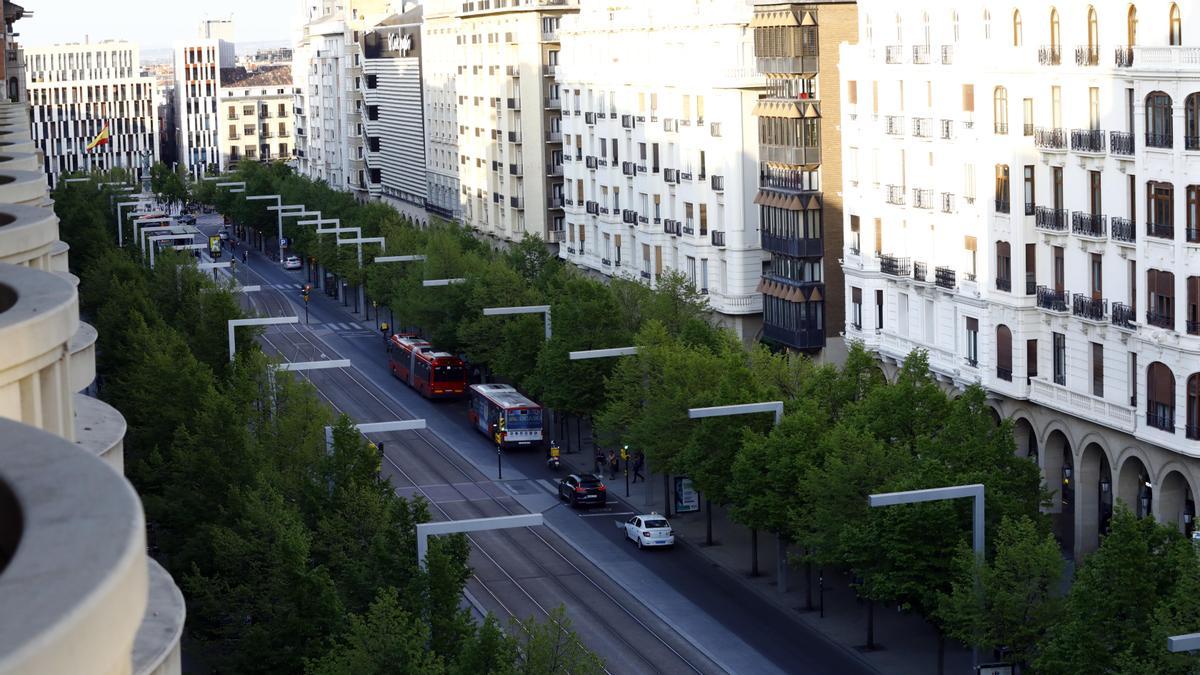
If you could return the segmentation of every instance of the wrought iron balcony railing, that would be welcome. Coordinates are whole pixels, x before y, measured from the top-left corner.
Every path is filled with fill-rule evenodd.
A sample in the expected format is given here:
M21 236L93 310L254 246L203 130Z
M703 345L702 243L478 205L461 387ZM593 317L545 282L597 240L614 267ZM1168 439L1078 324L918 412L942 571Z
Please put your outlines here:
M1057 312L1064 312L1068 311L1067 300L1069 296L1068 292L1064 291L1060 291L1046 286L1038 286L1036 294L1036 303L1038 307Z
M1097 299L1081 293L1075 293L1072 298L1072 313L1078 317L1093 321L1104 321L1108 311L1108 302L1104 299Z

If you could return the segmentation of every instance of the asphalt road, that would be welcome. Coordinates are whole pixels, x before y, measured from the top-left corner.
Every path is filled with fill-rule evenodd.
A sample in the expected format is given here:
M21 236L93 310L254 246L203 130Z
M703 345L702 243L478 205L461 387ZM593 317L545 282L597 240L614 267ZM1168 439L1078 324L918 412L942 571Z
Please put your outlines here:
M313 290L308 325L268 327L263 337L264 348L294 361L350 358L354 367L306 374L329 403L361 423L425 417L428 430L371 435L386 447L383 471L403 497L419 494L429 500L434 521L542 511L547 522L545 527L473 534L471 563L475 573L467 585L468 596L476 605L501 617L545 616L546 611L563 604L582 641L605 659L609 672L872 673L862 661L747 590L685 546L668 551L636 551L614 524L633 510L611 494L606 508L577 512L558 502L552 485L558 477L546 468L541 453L507 453L502 457L504 480L496 480L496 454L488 441L468 425L464 402L429 402L391 376L381 335L358 321L339 303ZM261 284L264 290L246 295L246 302L261 315L305 317L298 288L306 280L302 271L290 272L254 253L249 264L236 271L243 284ZM212 219L201 218L201 230L215 231Z

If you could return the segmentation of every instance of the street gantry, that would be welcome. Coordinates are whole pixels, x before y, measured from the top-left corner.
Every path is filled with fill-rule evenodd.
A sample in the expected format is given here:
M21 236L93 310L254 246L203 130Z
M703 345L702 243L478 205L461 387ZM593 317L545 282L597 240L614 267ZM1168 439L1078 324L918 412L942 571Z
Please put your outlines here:
M534 314L539 313L544 314L545 328L545 337L547 341L552 338L551 305L537 305L535 306L496 307L483 309L483 315L488 316L494 316L524 314Z
M235 327L248 326L256 326L294 324L299 322L297 315L288 317L264 317L228 320L228 334L229 356L230 363L234 361L236 352L235 331ZM221 263L208 263L212 265L221 265ZM228 267L228 262L223 264Z

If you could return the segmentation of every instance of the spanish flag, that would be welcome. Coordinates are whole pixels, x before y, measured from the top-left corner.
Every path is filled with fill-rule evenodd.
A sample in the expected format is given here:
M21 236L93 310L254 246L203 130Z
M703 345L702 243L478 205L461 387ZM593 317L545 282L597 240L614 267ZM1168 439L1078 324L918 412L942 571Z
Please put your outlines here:
M108 144L110 136L108 124L106 122L100 131L90 143L86 146L85 151L89 151L99 146Z

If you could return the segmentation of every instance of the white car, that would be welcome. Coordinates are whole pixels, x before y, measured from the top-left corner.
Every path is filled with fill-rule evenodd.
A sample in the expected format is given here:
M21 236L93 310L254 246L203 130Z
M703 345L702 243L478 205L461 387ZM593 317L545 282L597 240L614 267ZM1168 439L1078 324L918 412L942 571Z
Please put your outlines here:
M302 263L301 259L297 256L289 256L284 260L284 265L285 269L290 270L302 269Z
M218 234L219 238L222 240L229 240L229 232L225 229L221 229Z
M674 546L674 538L673 531L668 521L663 517L655 513L636 515L628 519L624 524L626 538L633 540L639 549L646 547L657 547L661 546L670 547Z

